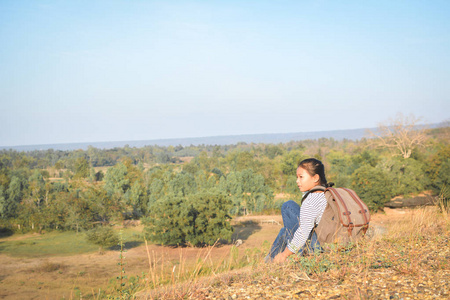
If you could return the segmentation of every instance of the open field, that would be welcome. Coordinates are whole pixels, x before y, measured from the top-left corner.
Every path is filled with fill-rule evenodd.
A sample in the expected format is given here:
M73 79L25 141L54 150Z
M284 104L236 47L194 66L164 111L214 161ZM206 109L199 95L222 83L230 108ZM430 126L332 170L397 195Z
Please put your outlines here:
M121 275L119 265L120 249L115 249L102 254L98 254L98 247L87 243L83 234L67 233L57 233L17 235L0 239L0 298L13 299L60 299L97 298L100 294L112 292L116 285L115 278ZM157 275L160 281L170 279L172 269L176 266L187 272L195 267L198 261L211 249L209 261L216 263L230 256L232 245L221 245L211 248L183 248L165 247L148 244L148 248L138 236L143 229L139 226L122 230L125 244L125 271L129 278L149 272L149 262L148 253L156 261ZM261 248L264 240L271 241L277 233L280 226L270 223L259 224L257 220L235 225L235 232L232 239L241 239L245 242L238 249L241 255L248 249ZM261 216L256 219L281 220L281 216Z
M102 255L97 252L97 247L87 244L81 234L67 233L49 233L42 235L17 235L0 239L0 298L12 299L100 299L107 294L116 293L119 285L117 277L121 275L120 251L116 249L108 251ZM228 245L218 245L206 248L174 248L142 243L139 239L140 226L122 230L126 249L123 268L127 277L126 281L129 288L135 283L140 285L134 291L147 287L159 286L164 283L177 283L187 279L191 281L206 275L219 278L221 274L246 265L259 266L268 248L280 229L281 216L250 216L236 219L234 239L241 239L245 242L238 248ZM380 213L373 216L371 224L374 229L373 234L379 236L399 224L407 224L414 214L415 210L387 209L385 214ZM147 274L146 279L142 279L143 273Z

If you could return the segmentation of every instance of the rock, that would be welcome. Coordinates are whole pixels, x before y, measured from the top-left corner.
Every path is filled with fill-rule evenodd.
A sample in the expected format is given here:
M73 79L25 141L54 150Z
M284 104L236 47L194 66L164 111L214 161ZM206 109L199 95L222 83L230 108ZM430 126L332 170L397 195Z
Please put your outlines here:
M427 195L419 195L419 196L411 198L401 198L399 197L395 198L388 202L384 205L385 207L394 208L411 207L422 206L435 205L435 202L434 197Z

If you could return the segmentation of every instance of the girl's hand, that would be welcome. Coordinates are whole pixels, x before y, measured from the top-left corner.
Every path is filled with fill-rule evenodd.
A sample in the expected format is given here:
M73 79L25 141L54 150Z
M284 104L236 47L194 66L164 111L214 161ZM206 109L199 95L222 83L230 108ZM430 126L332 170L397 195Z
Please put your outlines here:
M284 263L287 259L287 257L293 254L287 247L283 252L280 253L275 256L273 262L276 263Z
M284 256L283 253L280 253L278 254L274 257L273 262L276 263L280 264L285 262L287 257Z

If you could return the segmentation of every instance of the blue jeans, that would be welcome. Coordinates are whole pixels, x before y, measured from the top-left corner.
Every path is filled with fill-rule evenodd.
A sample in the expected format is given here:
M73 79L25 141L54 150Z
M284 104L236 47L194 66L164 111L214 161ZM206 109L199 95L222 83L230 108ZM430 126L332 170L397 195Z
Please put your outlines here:
M284 251L289 241L291 241L296 231L299 227L300 210L300 206L293 200L289 200L282 205L281 211L284 227L280 231L272 246L267 258L265 259L272 259L279 253ZM318 241L316 233L313 231L305 245L297 252L302 255L305 250L313 253L318 250L320 251L322 250Z

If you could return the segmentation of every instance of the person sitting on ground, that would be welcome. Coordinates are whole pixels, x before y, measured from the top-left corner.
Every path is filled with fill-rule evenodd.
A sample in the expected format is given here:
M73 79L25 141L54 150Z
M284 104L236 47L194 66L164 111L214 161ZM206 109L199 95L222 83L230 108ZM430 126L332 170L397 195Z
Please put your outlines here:
M283 220L283 226L273 244L269 253L266 258L266 262L272 261L278 263L284 262L291 254L298 253L301 255L306 251L313 252L322 250L318 241L317 236L313 229L319 223L325 209L327 202L323 191L315 191L308 194L300 206L295 201L291 200L284 203L281 208L281 212ZM297 169L297 184L301 192L305 193L317 186L329 187L325 176L324 167L321 161L312 158L301 161Z

